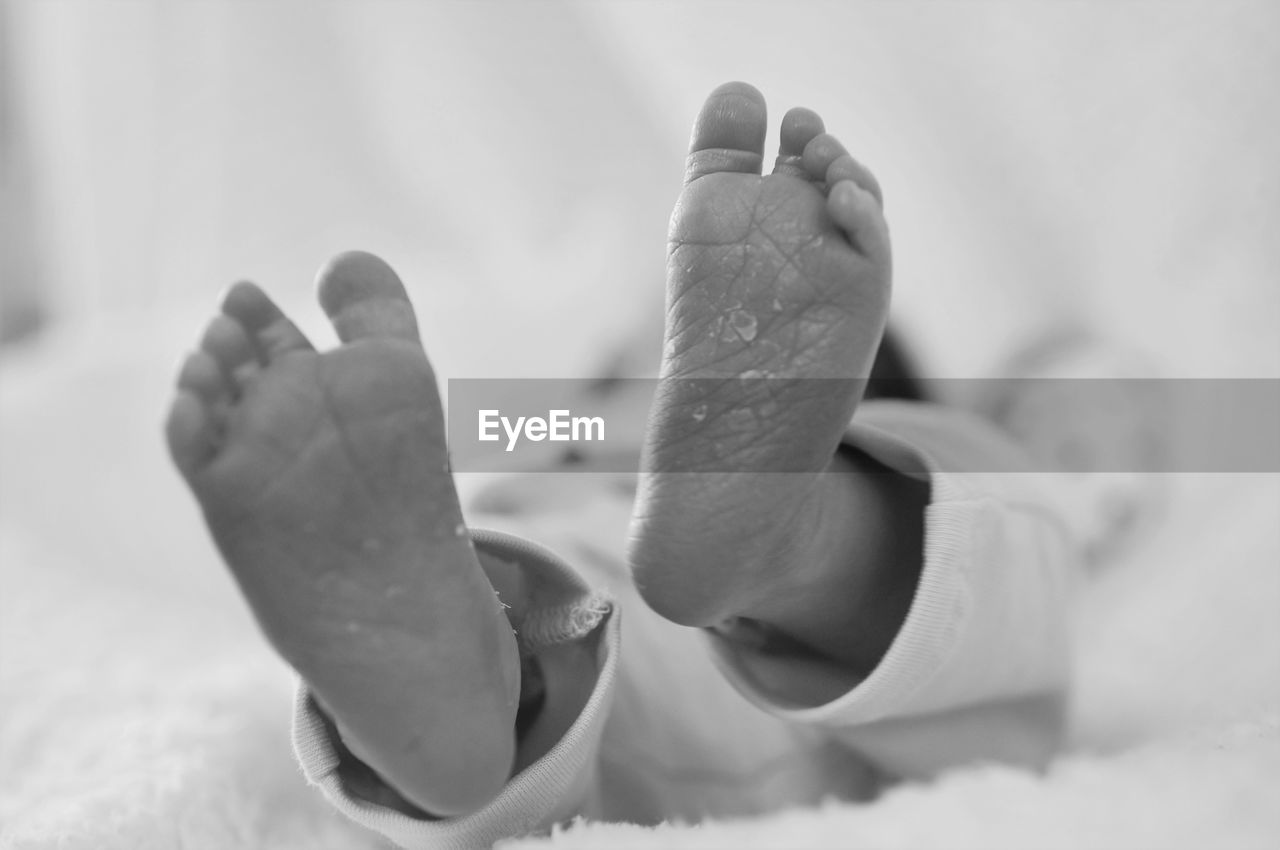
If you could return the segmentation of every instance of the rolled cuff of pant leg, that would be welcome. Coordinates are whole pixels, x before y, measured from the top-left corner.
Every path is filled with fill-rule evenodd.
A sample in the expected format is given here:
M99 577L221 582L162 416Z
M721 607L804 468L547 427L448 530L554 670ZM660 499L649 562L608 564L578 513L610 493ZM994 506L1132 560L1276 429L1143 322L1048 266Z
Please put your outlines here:
M925 516L924 562L910 610L883 659L860 681L827 659L774 655L738 645L712 633L707 634L719 669L747 699L771 714L792 721L837 727L859 725L891 717L914 716L981 702L1062 689L1068 677L1065 621L1066 579L1073 547L1037 476L1019 471L1017 451L993 438L985 424L926 405L881 401L866 404L844 442L896 471L929 482L930 497ZM816 704L796 696L821 690L805 684L805 677L848 685L840 695ZM966 473L966 464L983 472Z
M535 605L528 614L532 639L522 639L522 646L536 653L537 646L599 637L596 653L596 681L586 704L562 738L546 754L510 779L493 801L476 811L460 817L433 819L415 817L359 796L344 782L340 768L344 758L351 758L333 737L335 733L303 682L296 689L292 732L294 751L309 782L317 786L333 806L357 823L410 850L466 850L489 847L501 839L536 833L578 814L593 778L599 743L614 690L620 641L620 618L608 601L590 591L573 570L552 553L521 539L496 532L476 530L471 533L477 547L506 558L516 558L533 580Z

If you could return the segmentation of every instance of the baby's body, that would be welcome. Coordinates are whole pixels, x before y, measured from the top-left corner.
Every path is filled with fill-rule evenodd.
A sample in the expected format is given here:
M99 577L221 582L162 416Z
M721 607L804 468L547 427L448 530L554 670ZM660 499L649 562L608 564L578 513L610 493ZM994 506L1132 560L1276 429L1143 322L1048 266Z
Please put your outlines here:
M611 686L619 607L639 612L625 652L640 660L620 676L633 704L645 658L671 658L673 675L718 679L717 692L740 701L740 717L764 717L736 690L782 694L795 712L828 705L892 667L887 657L927 598L926 515L954 486L872 424L855 434L864 384L883 332L889 304L890 252L879 186L809 110L792 109L782 121L780 154L772 174L761 177L766 121L764 100L750 85L728 84L712 93L696 121L683 191L672 220L662 386L651 412L626 561L638 594L616 580L621 570L590 570L594 592L546 556L500 536L468 532L449 469L440 401L405 290L388 266L368 254L343 254L320 275L320 298L342 344L320 353L255 285L236 285L183 370L167 428L172 454L204 510L210 529L270 641L306 682L304 712L333 743L346 793L424 820L483 814L526 767L553 764L581 742L584 718L607 713L600 695ZM869 775L918 773L976 756L1036 763L1051 751L1060 723L1060 614L1037 635L994 635L1043 643L1026 657L1052 660L1046 672L955 697L955 706L921 701L904 709L934 718L898 724L882 713L846 735L840 757L818 745L829 792L854 796L875 785ZM1018 470L1018 452L983 427L929 408L918 428L910 411L879 426L944 434L942 451L982 456L973 468ZM1060 557L1039 538L1016 545L1047 561L1033 567L1033 613L1051 609ZM719 698L702 694L670 716L709 714L684 725L712 744ZM618 520L628 508L602 499L583 500L577 523L622 532L621 521L591 521L590 509ZM521 534L576 551L569 525L525 522ZM706 632L726 656L757 658L720 681L705 649ZM697 811L601 804L592 810L630 817L693 816ZM526 830L583 807L569 799L511 822ZM548 611L567 611L574 631L540 639ZM936 757L895 757L912 733ZM935 746L939 727L966 737L964 746ZM724 728L766 739L748 720ZM1009 578L1007 594L1025 595L1025 578ZM611 735L628 728L627 711L618 711Z

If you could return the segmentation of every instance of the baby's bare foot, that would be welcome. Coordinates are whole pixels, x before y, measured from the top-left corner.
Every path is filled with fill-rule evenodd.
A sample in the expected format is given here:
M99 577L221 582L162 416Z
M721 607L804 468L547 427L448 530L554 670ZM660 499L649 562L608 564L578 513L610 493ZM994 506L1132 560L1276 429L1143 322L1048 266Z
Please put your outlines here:
M321 276L318 295L343 344L328 352L316 352L304 336L254 284L232 288L197 351L185 362L166 429L172 455L203 509L210 531L272 645L295 667L339 728L346 744L411 802L438 816L476 809L499 791L512 766L520 667L512 631L471 548L449 471L440 401L406 293L390 267L372 255L351 252L334 260Z
M645 466L632 527L631 559L638 588L655 611L683 624L702 627L759 608L762 602L803 580L795 568L812 557L830 515L832 476L825 475L861 395L886 322L890 287L890 249L876 182L807 109L792 109L782 121L780 157L772 175L760 176L767 121L764 99L752 86L732 82L712 92L696 121L683 191L672 218L668 263L667 321L661 389L649 422Z

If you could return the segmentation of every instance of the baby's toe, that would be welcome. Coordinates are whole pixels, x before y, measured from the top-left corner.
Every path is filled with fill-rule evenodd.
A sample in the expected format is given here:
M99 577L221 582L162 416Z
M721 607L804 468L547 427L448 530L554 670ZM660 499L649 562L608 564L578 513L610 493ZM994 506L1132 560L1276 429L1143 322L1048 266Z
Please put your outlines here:
M420 337L415 315L406 291L399 278L386 262L375 255L359 251L352 251L337 256L321 272L318 279L318 297L323 308L333 324L338 337L345 343L363 339L389 339L420 343Z
M802 160L804 151L810 141L825 130L824 124L820 116L811 110L799 106L788 111L783 119L780 130L780 149L773 173L808 179Z
M801 157L804 170L811 180L824 183L830 188L842 180L851 180L874 197L879 205L883 206L883 195L877 180L869 170L850 155L840 141L833 134L821 133L812 138L806 146Z
M189 478L205 465L216 454L219 438L210 403L193 389L181 385L170 407L165 427L166 439L172 457L179 470Z
M222 313L238 321L243 326L262 361L269 364L282 355L295 351L313 351L313 347L306 337L272 300L257 286L249 282L241 282L234 285L227 293L223 300Z
M208 405L213 405L229 401L234 391L220 365L208 351L200 350L189 355L183 363L177 382L179 390L187 391Z
M877 198L854 181L843 179L831 186L827 200L827 210L833 221L843 230L852 246L871 260L888 265L891 253L887 226Z
M763 160L764 144L767 127L767 110L763 95L748 83L732 82L719 86L708 97L695 120L686 168L685 184L707 175L720 172L760 174Z
M215 455L222 439L227 413L238 392L221 363L209 351L202 348L188 356L181 367L177 382L177 393L171 405L166 425L167 440L174 462L184 474L189 476L202 467Z
M259 371L260 366L256 349L244 326L237 320L225 314L220 314L210 321L201 339L200 349L214 360L235 392L239 393L250 378Z

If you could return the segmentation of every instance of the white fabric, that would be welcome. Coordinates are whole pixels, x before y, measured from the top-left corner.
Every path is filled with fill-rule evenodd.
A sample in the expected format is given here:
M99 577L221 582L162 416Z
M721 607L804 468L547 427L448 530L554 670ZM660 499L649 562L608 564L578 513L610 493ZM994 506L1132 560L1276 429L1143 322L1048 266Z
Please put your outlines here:
M0 769L0 844L18 849L151 850L183 845L210 850L380 847L369 832L349 822L306 785L289 750L290 675L261 640L157 439L174 363L167 353L180 347L198 314L170 316L149 340L142 325L118 324L58 336L0 362ZM1274 791L1280 772L1280 624L1274 614L1280 591L1279 481L1275 475L1170 475L1171 505L1159 532L1084 587L1076 638L1072 746L1046 778L1015 770L962 769L928 785L911 784L872 806L843 806L658 831L597 825L519 844L524 847L830 847L1025 847L1132 846L1196 848L1209 844L1266 848L1278 829ZM625 521L587 504L584 521L605 542L625 533Z
M979 703L1064 692L1068 678L1067 619L1070 581L1080 567L1077 547L1056 509L1053 493L1037 473L991 471L1018 461L1018 451L990 437L991 427L963 414L929 405L881 401L864 404L846 440L892 468L919 474L930 481L931 499L926 512L924 564L917 593L905 625L880 666L858 687L833 703L812 707L769 705L781 718L838 727L864 724L888 717L920 715ZM731 664L730 675L746 687ZM940 752L934 764L946 762Z
M846 694L822 706L797 707L792 693L760 688L778 675L756 676L767 667L797 668L796 658L772 658L715 638L715 661L741 696L729 693L692 631L658 621L629 585L621 535L593 548L594 556L583 566L588 585L614 596L623 613L638 624L621 638L616 615L604 629L593 695L559 744L516 777L486 807L460 818L420 821L354 797L343 786L330 732L304 691L296 700L294 742L304 771L346 815L407 848L484 848L496 840L546 828L573 815L627 820L757 814L830 796L865 798L877 791L881 775L924 777L977 760L1037 766L1060 741L1067 688L1067 578L1079 566L1072 541L1033 474L969 472L1017 465L1019 453L991 435L991 426L933 405L868 401L849 433L845 441L898 470L928 479L932 493L925 517L925 562L911 611L881 664ZM566 541L565 562L533 550L521 561L529 581L577 582L569 571L599 534L578 504L546 512L546 494L526 489L526 517L517 521L536 544L548 537ZM542 475L547 489L579 489L582 503L612 501L623 516L630 505L612 488L568 474L563 481ZM816 727L833 727L855 750L841 758ZM1017 699L1037 699L1012 712L1003 707ZM885 719L899 722L883 732L871 724ZM836 674L814 661L820 679Z
M307 776L343 814L406 848L434 850L466 850L488 847L500 839L530 834L579 814L595 773L595 758L613 697L620 647L620 615L596 604L598 596L589 593L582 602L595 615L574 632L563 634L555 640L596 640L596 682L581 713L557 743L544 756L506 784L499 795L482 808L463 817L431 821L413 818L350 794L338 773L339 758L323 718L302 682L296 688L293 731L294 750ZM539 569L528 576L528 582L572 587L581 581L552 554L534 551L525 560ZM489 531L475 536L477 547L492 541L505 542L506 536Z

